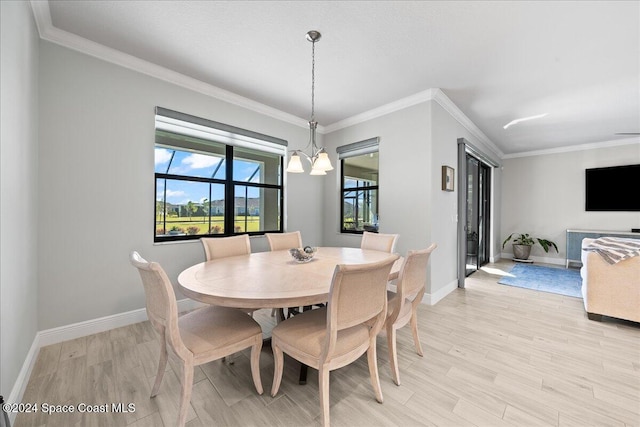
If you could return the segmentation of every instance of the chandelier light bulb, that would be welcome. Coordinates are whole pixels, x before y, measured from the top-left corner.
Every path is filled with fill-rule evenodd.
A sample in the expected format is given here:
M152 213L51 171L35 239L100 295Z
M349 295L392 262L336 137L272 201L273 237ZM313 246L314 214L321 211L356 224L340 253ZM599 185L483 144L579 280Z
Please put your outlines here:
M319 169L325 171L333 170L334 169L330 161L328 154L325 150L324 148L318 153L316 161L314 163L314 167Z
M326 171L316 167L315 162L310 173L310 175L326 175Z
M291 156L286 171L292 173L304 173L304 170L301 162L300 157L297 151L295 151Z

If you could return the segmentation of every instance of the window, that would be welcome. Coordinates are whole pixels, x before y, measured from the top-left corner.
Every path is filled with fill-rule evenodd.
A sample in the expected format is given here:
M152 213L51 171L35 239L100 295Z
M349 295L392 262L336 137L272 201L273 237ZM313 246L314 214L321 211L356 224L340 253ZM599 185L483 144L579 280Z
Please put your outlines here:
M286 152L286 141L264 135L157 107L156 113L155 164L155 221L154 242L197 239L204 236L225 236L247 233L252 235L283 231L283 157Z
M378 232L379 201L378 172L378 137L343 146L337 149L341 166L341 233L361 233L365 231Z

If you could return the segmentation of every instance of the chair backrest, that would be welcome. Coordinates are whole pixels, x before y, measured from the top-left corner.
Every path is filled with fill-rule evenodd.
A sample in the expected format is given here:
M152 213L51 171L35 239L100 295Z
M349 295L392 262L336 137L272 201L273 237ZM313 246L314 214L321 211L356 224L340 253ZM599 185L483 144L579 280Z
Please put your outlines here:
M328 341L326 351L329 356L333 353L338 331L375 319L372 329L373 337L379 332L386 315L387 302L386 289L389 274L394 262L400 257L394 254L380 261L366 264L348 265L343 264L336 266L331 286L327 311L327 337Z
M201 238L205 253L205 257L207 261L215 259L241 255L247 255L251 253L251 249L249 236L246 234L236 236L217 238Z
M279 233L265 233L270 246L271 251L282 250L302 247L302 242L301 235L300 231L293 231L295 232Z
M398 237L398 234L385 234L369 232L365 231L362 236L361 245L361 249L368 249L392 253L394 252Z
M165 339L177 354L181 354L185 351L188 351L180 338L178 326L178 315L176 299L170 280L162 267L157 262L149 262L140 256L138 252L132 251L130 255L130 261L132 265L138 269L144 287L145 295L147 316L154 327Z
M401 309L407 298L415 298L421 300L425 290L427 275L427 267L431 253L436 249L437 244L433 243L428 248L420 250L409 250L403 264L400 270L397 282L396 298L393 300L397 307L389 307L389 312L396 316L400 313Z

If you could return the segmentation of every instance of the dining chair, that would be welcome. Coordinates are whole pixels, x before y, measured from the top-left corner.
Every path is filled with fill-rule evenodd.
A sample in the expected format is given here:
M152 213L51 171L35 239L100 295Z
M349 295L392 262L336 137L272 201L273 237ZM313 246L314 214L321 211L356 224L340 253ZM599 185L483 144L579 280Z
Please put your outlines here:
M427 267L430 256L437 246L434 242L426 249L409 251L400 270L396 284L397 286L396 292L387 291L388 303L388 311L383 330L386 332L389 352L389 358L393 380L398 386L400 383L397 355L396 330L402 328L410 322L416 351L419 356L424 356L419 338L417 320L417 310L425 291L427 276Z
M283 250L302 247L302 240L300 231L293 231L295 232L279 233L265 233L270 247L271 251ZM272 317L278 312L279 315L278 320L282 320L285 318L284 309L272 309ZM288 312L293 312L293 307ZM300 308L296 309L296 313Z
M369 232L365 231L362 236L361 245L361 249L368 249L392 253L394 252L398 237L398 234L385 234Z
M280 233L266 233L267 239L269 243L271 251L282 250L302 247L302 240L300 231L294 231L296 232ZM294 316L313 308L313 306L306 306L302 307L287 307L286 315L284 308L274 309L272 311L272 316L278 313L277 322L280 322L284 320L288 317ZM299 384L306 384L307 378L307 365L302 364L300 369L299 378ZM314 305L317 307L324 307L325 303L321 303Z
M282 250L294 248L302 248L302 240L300 231L293 231L295 232L279 233L267 233L265 234L267 238L271 251Z
M165 372L168 356L168 346L180 361L182 366L182 382L177 426L184 426L192 390L194 375L194 367L240 351L251 346L251 369L254 385L259 395L263 393L259 367L259 361L262 345L262 331L260 326L254 319L237 309L215 306L209 306L195 310L178 317L176 298L172 285L165 272L157 262L146 262L136 251L130 253L130 263L138 269L145 290L146 310L150 322L159 335L161 348L157 374L151 393L152 398L157 395Z
M214 259L242 255L247 255L251 253L251 249L249 236L246 234L241 235L217 238L200 238L204 248L206 260L209 261Z
M367 353L370 377L377 401L382 403L383 398L379 380L376 351L376 336L381 329L385 320L387 307L386 288L388 277L393 264L398 259L398 255L390 255L383 260L374 263L353 265L339 264L334 270L327 307L307 311L279 323L272 331L272 344L275 368L271 393L274 398L279 389L283 373L284 352L301 362L318 370L320 402L323 426L329 426L329 372L349 364L358 359L362 354Z
M247 255L251 254L251 249L249 236L246 234L241 235L217 238L199 238L204 248L206 261L216 259L242 255ZM246 313L252 315L256 309L242 308L241 310Z

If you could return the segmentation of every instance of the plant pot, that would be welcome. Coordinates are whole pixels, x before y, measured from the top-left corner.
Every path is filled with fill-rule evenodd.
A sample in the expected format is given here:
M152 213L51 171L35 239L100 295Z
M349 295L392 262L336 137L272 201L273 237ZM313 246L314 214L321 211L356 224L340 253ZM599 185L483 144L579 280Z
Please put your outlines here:
M531 251L531 245L524 245L512 244L513 248L514 258L524 260L528 259Z
M467 242L467 255L471 255L473 256L477 255L478 244L478 240L474 239L468 239Z

